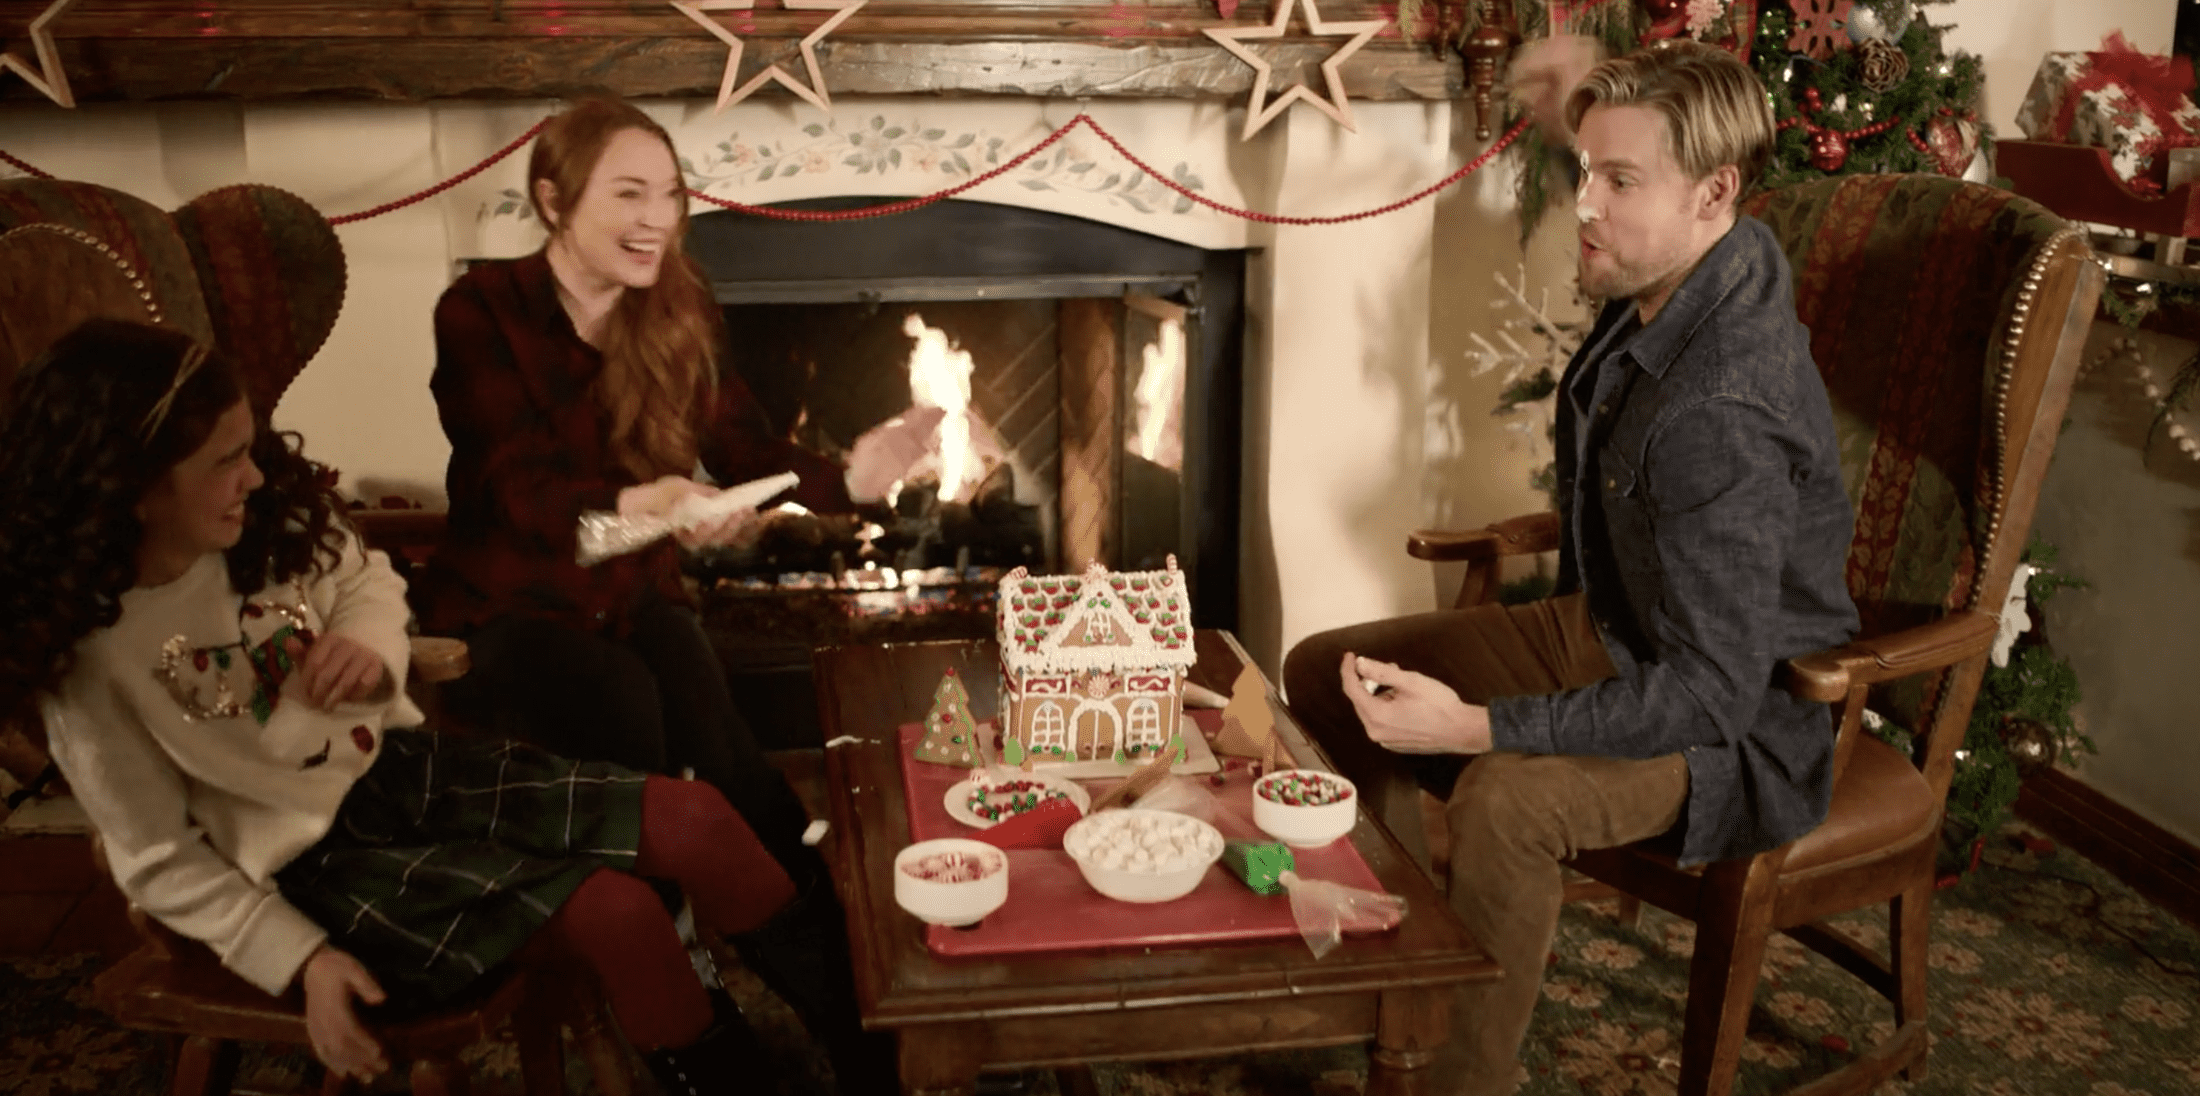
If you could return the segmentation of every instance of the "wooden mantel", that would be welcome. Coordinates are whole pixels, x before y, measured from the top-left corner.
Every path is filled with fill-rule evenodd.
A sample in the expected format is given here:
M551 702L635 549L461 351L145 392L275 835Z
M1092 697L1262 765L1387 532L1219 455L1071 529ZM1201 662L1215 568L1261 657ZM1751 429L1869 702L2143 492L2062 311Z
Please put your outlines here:
M337 99L413 101L453 98L557 97L601 89L636 97L716 97L727 48L661 0L79 0L51 25L58 53L78 101ZM1274 0L1244 0L1231 21L1220 18L1216 0L872 0L818 47L825 82L834 96L903 94L1230 99L1249 92L1253 71L1200 32L1209 27L1268 23ZM1463 95L1463 69L1457 53L1390 33L1375 39L1346 62L1341 72L1349 95L1360 100L1437 100ZM758 11L716 13L746 41L742 79L770 63L798 67L794 45L828 13L784 10L776 0L757 0ZM1283 73L1312 73L1345 40L1309 37L1295 18L1285 39L1253 45ZM28 23L49 0L0 0L0 47L29 62ZM1381 18L1389 5L1362 0L1319 0L1324 21ZM45 101L25 81L0 71L0 102Z

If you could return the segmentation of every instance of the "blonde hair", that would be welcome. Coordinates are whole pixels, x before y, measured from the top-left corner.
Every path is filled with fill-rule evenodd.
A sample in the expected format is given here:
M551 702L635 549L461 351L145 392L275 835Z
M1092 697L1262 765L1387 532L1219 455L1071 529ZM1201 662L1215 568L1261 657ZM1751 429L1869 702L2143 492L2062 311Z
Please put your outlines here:
M1566 122L1576 132L1590 107L1638 105L1655 111L1666 120L1668 149L1690 180L1701 180L1726 164L1736 165L1740 175L1740 196L1752 190L1771 160L1774 138L1773 116L1765 91L1754 74L1729 52L1684 38L1601 63L1567 97Z
M692 471L698 454L696 413L716 383L718 330L715 300L702 273L682 249L690 215L683 188L678 221L666 245L659 278L650 288L626 288L608 317L599 343L605 365L593 389L606 414L609 427L608 447L612 458L640 481ZM668 133L638 108L615 98L588 98L578 102L550 120L532 148L526 190L538 216L554 235L565 230L604 151L616 134L633 128L653 135L678 157ZM544 209L538 182L547 179L554 188L551 208Z

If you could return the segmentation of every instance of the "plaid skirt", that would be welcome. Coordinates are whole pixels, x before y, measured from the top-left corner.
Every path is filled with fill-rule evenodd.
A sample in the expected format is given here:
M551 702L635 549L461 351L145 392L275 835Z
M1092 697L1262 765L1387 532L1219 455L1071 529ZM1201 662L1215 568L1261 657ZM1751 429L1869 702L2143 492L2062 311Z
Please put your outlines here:
M331 943L361 960L390 996L382 1010L410 1011L448 1001L518 951L590 874L603 867L631 871L637 857L644 775L610 763L570 761L522 743L413 729L387 729L381 754L348 793L328 834L282 869L275 877L285 898L330 932Z

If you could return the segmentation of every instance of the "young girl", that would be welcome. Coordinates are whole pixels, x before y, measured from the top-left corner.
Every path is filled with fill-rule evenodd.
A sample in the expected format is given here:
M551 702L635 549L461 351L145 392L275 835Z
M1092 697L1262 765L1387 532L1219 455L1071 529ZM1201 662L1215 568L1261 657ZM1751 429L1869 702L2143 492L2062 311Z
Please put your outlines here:
M388 1066L353 1002L413 1009L452 999L540 934L595 970L625 1031L670 1093L747 1091L757 1080L753 1040L726 999L706 993L648 876L678 883L707 927L728 934L756 931L793 897L793 884L743 821L709 785L562 759L525 745L425 731L403 688L408 659L404 589L381 554L365 551L344 519L327 470L300 455L296 436L267 430L229 362L181 333L117 321L88 321L15 379L0 430L0 714L42 716L55 758L99 833L118 885L130 900L180 933L206 942L229 968L271 994L301 984L314 1053L335 1073L368 1079Z

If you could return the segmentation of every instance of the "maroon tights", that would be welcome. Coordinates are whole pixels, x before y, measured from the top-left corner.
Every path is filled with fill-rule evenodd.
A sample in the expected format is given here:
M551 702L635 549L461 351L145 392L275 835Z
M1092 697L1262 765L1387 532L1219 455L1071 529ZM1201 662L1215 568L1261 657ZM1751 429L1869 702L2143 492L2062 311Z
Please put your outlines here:
M730 936L758 928L795 896L792 882L739 815L712 785L651 775L644 786L639 854L632 873L602 869L587 878L545 927L557 947L581 960L597 976L628 1039L640 1050L685 1046L701 1036L712 1022L710 1004L681 943L672 917L645 877L675 881L688 895L699 927Z

